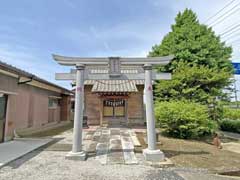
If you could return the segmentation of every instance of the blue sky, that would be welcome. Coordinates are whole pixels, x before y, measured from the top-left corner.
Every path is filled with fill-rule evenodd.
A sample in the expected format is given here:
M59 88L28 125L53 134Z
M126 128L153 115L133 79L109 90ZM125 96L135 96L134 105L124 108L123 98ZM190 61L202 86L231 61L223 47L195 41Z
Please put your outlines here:
M57 64L52 58L51 53L70 56L142 56L146 56L153 45L160 43L163 36L170 31L170 25L174 23L174 19L177 13L186 8L191 8L196 12L201 22L203 22L226 4L229 0L203 0L199 1L193 0L170 0L166 1L158 0L40 0L36 1L30 0L22 0L20 1L12 0L2 1L0 7L0 59L3 61L30 72L50 81L66 87L70 87L69 82L54 81L54 76L55 72L65 72L69 71L69 67L63 67ZM222 29L239 21L240 16L238 12L228 20L213 27L217 34L222 32ZM233 59L240 59L240 54L238 49L240 44L233 44L234 50Z

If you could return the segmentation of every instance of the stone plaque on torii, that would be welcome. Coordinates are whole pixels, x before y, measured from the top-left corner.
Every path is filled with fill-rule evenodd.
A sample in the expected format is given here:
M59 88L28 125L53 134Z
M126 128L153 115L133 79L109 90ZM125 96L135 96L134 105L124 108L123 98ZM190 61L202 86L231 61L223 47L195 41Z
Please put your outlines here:
M169 63L173 58L173 56L157 57L137 58L133 57L129 58L111 57L94 58L72 57L68 57L56 55L53 55L53 57L59 64L67 66L75 66L77 70L74 70L69 73L56 73L56 80L72 80L76 81L75 100L74 122L73 135L73 140L72 151L68 153L67 158L73 159L86 160L86 153L82 149L82 130L83 116L84 80L145 80L145 92L144 90L145 98L146 110L147 132L147 137L148 145L147 149L143 149L143 155L147 161L163 161L165 157L164 156L163 152L156 148L156 138L155 125L154 108L153 101L152 80L171 80L171 73L158 73L152 70L153 65L165 65ZM129 73L121 73L121 69L124 69L124 67L130 67L133 69L142 69L145 71L142 73L133 74ZM108 68L108 73L91 73L90 69L96 66Z

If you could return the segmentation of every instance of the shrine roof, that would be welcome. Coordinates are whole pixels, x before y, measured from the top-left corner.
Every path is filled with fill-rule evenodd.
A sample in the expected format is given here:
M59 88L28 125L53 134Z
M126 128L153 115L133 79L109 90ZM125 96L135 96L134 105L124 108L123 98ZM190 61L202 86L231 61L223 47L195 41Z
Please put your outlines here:
M95 81L92 88L92 92L138 92L135 81L131 80L107 80L107 81L102 80L99 80Z
M142 80L85 80L84 83L84 85L94 85L96 81L104 83L110 83L115 82L112 84L116 84L121 81L122 82L127 82L131 81L132 82L136 85L144 85L144 82L146 81ZM75 84L75 83L76 82L72 83Z

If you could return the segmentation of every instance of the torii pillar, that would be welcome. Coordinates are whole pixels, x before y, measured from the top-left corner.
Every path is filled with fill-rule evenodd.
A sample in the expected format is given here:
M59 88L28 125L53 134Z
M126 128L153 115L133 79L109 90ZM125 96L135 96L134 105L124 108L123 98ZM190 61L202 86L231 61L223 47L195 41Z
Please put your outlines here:
M158 161L163 161L165 158L164 153L158 149L156 147L156 141L155 122L154 109L153 100L153 96L152 77L152 65L150 64L145 64L143 68L144 68L145 72L145 98L146 110L147 130L147 136L148 148L143 150L143 154L145 158L145 160L154 162L155 161L160 162Z
M83 109L84 101L83 103L84 95L84 65L77 65L76 68L76 81L75 98L75 102L74 121L73 136L73 140L72 151L68 153L66 157L67 159L80 160L85 160L86 158L86 152L82 150L82 134L83 114Z

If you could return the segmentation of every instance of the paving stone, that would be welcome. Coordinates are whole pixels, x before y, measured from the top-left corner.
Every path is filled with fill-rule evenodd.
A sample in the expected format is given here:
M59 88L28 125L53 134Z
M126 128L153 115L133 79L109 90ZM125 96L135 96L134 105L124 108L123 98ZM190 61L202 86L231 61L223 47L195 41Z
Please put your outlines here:
M101 136L102 132L103 131L95 131L93 135L94 136Z
M103 133L100 137L98 142L103 143L108 143L110 139L110 136L108 135L103 135Z
M99 154L106 154L106 153L108 150L108 145L109 147L108 143L97 143L96 150L98 155Z
M89 144L89 145L87 149L87 152L95 152L96 150L97 142L93 141Z
M102 135L110 135L110 129L103 129L102 131Z
M138 139L136 133L133 131L129 130L130 135L133 143L134 145L135 146L139 146L137 147L141 146L141 144Z
M110 144L109 149L112 150L122 150L121 140L119 139L110 139Z
M131 143L131 138L121 137L121 141L123 150L134 150L134 147L132 141Z
M93 134L93 138L92 138L94 141L98 141L99 140L101 135L101 131L97 131Z
M109 130L111 131L111 136L114 135L120 135L120 129L113 129Z
M84 138L84 140L92 140L93 139L93 135L91 134L86 134Z
M96 160L97 160L102 164L107 164L107 157L109 152L108 151L108 144L106 143L98 143L96 147Z
M125 164L138 164L138 161L135 155L134 151L123 151L124 158Z
M118 136L114 138L114 137L111 136L109 148L108 160L108 164L124 164L124 161L122 149L121 141Z
M85 134L89 134L90 135L91 134L92 135L97 131L95 130L90 130L85 132L87 133Z
M102 164L137 164L138 162L134 152L134 146L133 141L131 136L135 136L137 138L135 133L130 132L129 129L122 129L116 128L112 129L104 128L99 128L93 135L93 140L97 141L96 150L96 159ZM94 148L94 143L90 145L90 149ZM136 142L138 141L137 139Z
M129 137L123 136L122 139L127 142L132 142L130 135Z
M121 130L120 133L121 136L126 137L130 137L130 136L129 132L125 130Z
M122 146L119 144L111 144L110 146L109 144L109 149L111 149L111 151L115 151L113 150L118 151L122 151Z
M120 135L119 135L111 135L111 139L119 139L120 141L121 137Z
M121 137L121 141L122 145L123 153L125 164L137 164L138 162L134 152L134 147L130 137Z
M121 151L113 151L108 154L107 163L110 164L124 164L123 152Z

